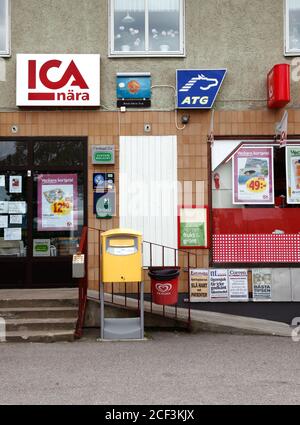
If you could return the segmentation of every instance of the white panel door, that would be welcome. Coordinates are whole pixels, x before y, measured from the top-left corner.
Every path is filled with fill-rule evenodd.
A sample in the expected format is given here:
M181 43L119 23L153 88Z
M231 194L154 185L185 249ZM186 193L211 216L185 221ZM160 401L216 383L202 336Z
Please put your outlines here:
M120 227L129 228L143 232L143 240L173 249L165 249L164 255L165 265L175 265L175 249L178 245L177 240L177 136L152 137L146 136L120 137L120 196L119 200L120 210ZM161 266L163 262L162 248L153 246L153 265ZM144 265L148 266L150 262L150 250L147 242L144 246Z

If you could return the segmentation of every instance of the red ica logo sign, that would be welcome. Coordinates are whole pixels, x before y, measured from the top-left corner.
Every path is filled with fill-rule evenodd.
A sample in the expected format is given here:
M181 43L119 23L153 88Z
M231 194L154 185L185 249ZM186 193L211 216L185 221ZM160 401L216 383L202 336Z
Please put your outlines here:
M89 93L83 90L89 90L89 87L73 60L72 59L66 70L59 80L55 81L51 80L49 76L49 71L55 69L61 69L62 61L53 59L45 62L38 71L36 60L28 60L28 86L29 90L37 90L37 80L46 88L54 92L29 92L28 96L28 100L33 101L76 101L80 100L85 101L89 101ZM67 90L65 89L71 79L73 82L69 85L73 88Z

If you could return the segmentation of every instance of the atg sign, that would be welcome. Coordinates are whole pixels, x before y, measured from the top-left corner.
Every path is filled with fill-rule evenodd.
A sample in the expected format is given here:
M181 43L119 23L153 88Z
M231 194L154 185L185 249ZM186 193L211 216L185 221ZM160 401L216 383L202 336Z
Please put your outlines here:
M227 69L208 70L201 69L203 70L177 70L177 109L211 109L214 103L222 84L227 72Z
M75 106L100 106L100 55L96 54L67 55L55 54L36 55L26 54L17 54L17 106L67 106L71 107Z

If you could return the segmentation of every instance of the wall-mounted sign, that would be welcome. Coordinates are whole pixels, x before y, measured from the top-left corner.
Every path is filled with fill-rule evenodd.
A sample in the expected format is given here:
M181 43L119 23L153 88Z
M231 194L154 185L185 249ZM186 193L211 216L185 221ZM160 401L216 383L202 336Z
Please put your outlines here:
M34 239L33 242L33 256L36 257L45 257L45 256L49 257L50 255L50 239Z
M254 301L272 301L272 269L252 269L252 276L253 298Z
M230 301L248 301L249 299L248 286L248 270L244 269L232 269L228 271L229 287L229 295Z
M225 269L213 269L211 270L210 271L210 295L211 301L228 301L229 296L228 277L228 271Z
M97 191L102 192L112 190L114 189L114 181L115 177L114 173L94 173L93 176L93 189Z
M273 151L273 147L243 147L233 156L233 204L274 204L274 198Z
M290 64L276 64L268 74L267 78L268 94L268 108L281 108L288 104L291 100L290 87Z
M211 109L213 106L222 84L227 73L227 69L223 69L209 70L202 69L198 70L177 70L176 78L177 84L177 109Z
M286 177L287 185L287 204L300 204L300 146L294 146L292 147L286 147L286 173L287 179Z
M92 146L92 164L97 165L108 165L115 164L115 146L113 145L96 145Z
M94 192L94 214L96 214L96 218L101 219L111 219L115 214L116 197L115 192L111 191L112 192L103 192L105 193Z
M141 107L151 107L151 73L117 73L117 106L120 107L124 106L136 108Z
M205 269L190 269L189 284L190 282L190 302L209 302L209 270Z
M16 102L17 106L77 106L100 106L100 55L96 54L81 54L77 55L63 54L17 54L17 97Z
M179 249L184 248L188 249L192 249L209 248L209 238L208 231L209 227L208 223L208 207L179 207L178 222L178 240Z
M78 199L77 174L51 174L47 175L38 175L38 231L54 231L77 230L78 224Z

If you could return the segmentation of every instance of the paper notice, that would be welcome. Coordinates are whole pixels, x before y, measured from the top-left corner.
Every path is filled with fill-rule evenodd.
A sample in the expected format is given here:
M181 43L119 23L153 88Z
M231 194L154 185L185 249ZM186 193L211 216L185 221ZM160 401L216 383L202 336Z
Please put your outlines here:
M9 227L8 226L8 216L0 216L0 227L1 229Z
M4 240L7 241L21 241L22 239L22 229L20 228L8 228L4 229Z

